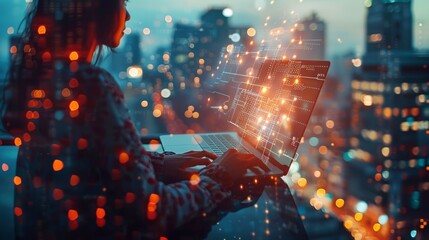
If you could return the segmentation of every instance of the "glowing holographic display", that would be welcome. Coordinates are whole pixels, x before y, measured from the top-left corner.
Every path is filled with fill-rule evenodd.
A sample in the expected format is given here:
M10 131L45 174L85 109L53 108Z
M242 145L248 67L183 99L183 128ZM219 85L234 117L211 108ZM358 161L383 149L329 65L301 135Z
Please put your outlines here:
M223 102L216 101L220 106L212 105L212 108L219 110L227 115L228 122L241 132L243 138L262 151L264 155L276 159L281 163L287 165L296 157L296 152L321 89L329 67L329 63L324 61L285 60L286 59L274 60L266 57L256 59L253 55L269 56L261 52L242 52L241 48L235 46L233 50L225 54L219 67L220 72L212 84L225 91L216 91L210 101L216 102L215 98L224 98ZM250 62L247 58L254 59L252 67L242 62Z

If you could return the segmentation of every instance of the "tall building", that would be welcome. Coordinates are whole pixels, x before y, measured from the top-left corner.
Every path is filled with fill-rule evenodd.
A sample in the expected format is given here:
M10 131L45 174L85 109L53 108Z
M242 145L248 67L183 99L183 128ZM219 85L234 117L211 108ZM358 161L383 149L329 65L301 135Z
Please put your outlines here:
M291 45L290 54L295 55L299 59L318 59L320 60L325 59L325 52L326 46L325 38L326 26L325 22L318 17L316 13L312 13L310 16L301 21L297 23L292 33L293 41L296 44Z
M254 34L249 35L247 31L251 27L235 27L229 25L229 19L232 15L232 10L227 8L212 8L200 16L201 24L198 26L190 26L182 24L176 24L173 39L171 53L171 61L174 71L179 74L179 81L187 79L193 86L198 86L201 80L201 84L209 74L218 64L221 52L223 48L230 44L243 44L246 48L250 50L254 39Z
M366 50L359 73L355 74L352 84L352 113L351 120L352 136L350 142L351 149L344 155L347 162L348 174L348 193L359 200L355 211L363 211L367 224L374 227L368 229L383 238L400 239L427 239L429 235L427 224L429 218L429 182L429 52L418 52L413 50L412 41L412 23L411 0L374 0L368 8ZM381 211L367 211L367 209L377 209ZM374 206L368 208L363 206Z

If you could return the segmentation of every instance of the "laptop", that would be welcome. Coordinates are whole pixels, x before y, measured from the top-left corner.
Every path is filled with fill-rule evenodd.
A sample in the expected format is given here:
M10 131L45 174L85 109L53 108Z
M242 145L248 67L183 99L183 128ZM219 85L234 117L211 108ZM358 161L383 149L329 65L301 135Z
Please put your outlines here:
M204 150L214 153L219 156L229 148L235 148L241 152L255 154L270 170L255 169L247 172L245 176L256 176L260 175L275 176L281 176L286 175L292 162L298 158L297 150L325 80L331 63L327 61L301 60L279 60L267 59L261 63L257 75L239 84L234 93L229 99L219 106L219 110L227 110L225 114L227 119L228 131L224 132L189 134L160 135L161 143L165 151L171 151L177 153L183 153L189 151L200 151Z

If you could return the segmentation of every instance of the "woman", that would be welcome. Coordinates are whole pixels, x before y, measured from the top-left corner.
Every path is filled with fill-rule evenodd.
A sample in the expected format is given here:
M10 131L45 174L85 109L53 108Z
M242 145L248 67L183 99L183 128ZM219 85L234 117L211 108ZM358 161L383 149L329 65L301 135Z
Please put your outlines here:
M196 176L173 184L163 184L161 177L171 177L182 167L217 157L207 152L195 152L179 155L156 155L146 152L140 145L138 135L124 104L123 94L111 75L106 71L91 64L95 52L104 45L111 48L117 47L123 35L125 24L130 18L124 0L33 0L27 26L22 37L22 44L11 68L7 110L3 120L10 133L16 135L15 144L21 145L17 168L15 199L16 237L20 239L54 239L66 236L75 239L94 239L117 238L121 239L150 238L159 239L170 230L203 213L209 211L230 195L231 186L250 166L258 164L254 155L245 155L233 150L216 159Z

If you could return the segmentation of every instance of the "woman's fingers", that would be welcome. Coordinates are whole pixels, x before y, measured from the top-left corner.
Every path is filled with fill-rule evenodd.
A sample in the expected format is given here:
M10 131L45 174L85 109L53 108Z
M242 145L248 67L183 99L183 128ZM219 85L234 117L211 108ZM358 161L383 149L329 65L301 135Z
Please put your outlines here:
M206 151L191 151L184 154L195 157L206 157L212 159L216 159L218 156L216 154Z
M182 168L185 168L200 165L207 165L211 163L211 160L207 158L191 158L184 162L184 165L183 163Z

